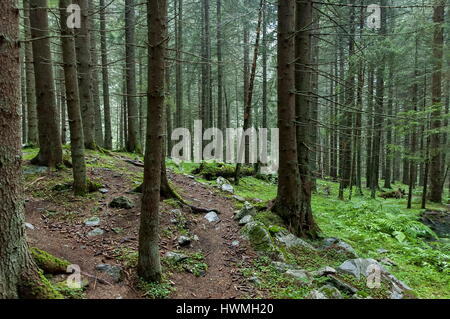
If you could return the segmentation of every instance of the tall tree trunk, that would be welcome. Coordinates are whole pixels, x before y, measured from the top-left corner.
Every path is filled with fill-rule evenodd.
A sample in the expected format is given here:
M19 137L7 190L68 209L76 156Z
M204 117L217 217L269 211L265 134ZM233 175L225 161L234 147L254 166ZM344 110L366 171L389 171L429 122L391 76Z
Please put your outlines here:
M67 24L61 22L61 38L64 72L65 92L67 100L67 105L70 131L71 151L71 155L73 167L73 174L74 180L73 187L75 195L83 195L87 192L86 169L84 154L84 141L81 114L80 105L78 83L76 64L76 56L74 36L73 31L67 27ZM69 0L60 0L59 4L60 10L61 21L67 21L68 15L66 9L70 3Z
M28 137L27 141L29 145L33 145L34 146L38 145L38 125L37 121L36 100L35 81L35 77L33 63L33 53L32 44L29 40L31 39L30 18L29 20L30 10L30 4L28 0L23 0L24 10L24 25L26 38L25 45L25 53L26 75L26 90L27 112Z
M372 173L371 184L371 197L376 198L376 192L379 187L379 180L380 162L381 164L380 156L382 139L383 121L382 112L383 114L384 98L384 84L385 62L386 58L384 52L380 52L381 56L378 62L378 66L376 72L376 92L374 112L375 112L374 119L374 133L372 155L372 165L371 169ZM381 24L380 35L386 35L387 31L386 22L386 0L381 0Z
M175 125L178 128L184 127L184 121L183 98L183 65L182 61L183 39L183 0L176 0L175 5L177 9L176 28L176 111L177 109ZM219 58L219 45L218 47L218 60ZM219 38L219 27L218 29L218 40ZM218 61L219 65L220 68L220 61ZM219 1L218 4L219 7Z
M153 114L147 120L147 130L143 193L142 200L142 209L140 219L139 242L138 275L145 280L153 282L161 281L161 268L159 252L159 205L161 180L162 148L162 122L165 94L165 61L167 25L167 0L147 0L147 6L148 24L149 28L148 33L148 78L149 82L148 91L148 114Z
M139 137L138 109L136 101L137 90L136 89L136 70L135 47L135 17L134 0L125 0L125 22L126 26L125 31L125 38L126 44L125 48L126 54L126 92L128 116L128 130L126 148L128 152L139 153L143 152L140 144Z
M312 6L311 1L306 1L296 8L295 0L278 1L278 122L280 142L279 149L279 156L280 160L277 198L272 210L280 215L290 230L298 236L315 236L316 226L313 219L310 203L311 193L311 185L308 179L309 174L305 173L309 167L308 158L303 158L300 163L297 156L297 140L298 136L295 123L296 117L296 63L295 65L296 51L302 54L297 57L308 60L310 56L304 52L309 52L309 35L305 35L306 30L297 33L297 38L301 33L303 42L297 41L297 51L295 43L295 30L303 30L295 23L306 23L312 19ZM308 105L301 105L301 116L307 115ZM304 87L306 78L302 82L297 84L297 87ZM300 182L299 166L303 175ZM301 65L297 59L297 65ZM296 12L299 17L296 19ZM306 139L300 142L307 142ZM307 133L304 138L307 138ZM301 186L300 195L299 190Z
M445 0L435 0L433 20L434 24L433 55L432 93L432 101L434 110L431 115L431 130L435 131L431 134L430 141L431 154L430 163L430 173L431 177L430 192L430 201L437 203L441 203L442 201L443 187L442 156L442 145L441 143L442 133L436 131L442 127L442 121L441 117L442 107L442 77L443 55L443 42L444 40L443 31Z
M243 130L244 132L250 128L252 124L252 100L253 96L254 82L256 75L256 71L259 48L260 37L260 33L262 21L263 0L261 0L259 11L258 23L256 33L256 38L253 57L247 91L247 95L245 101ZM249 163L250 156L248 154L250 146L249 138L245 138L245 134L239 144L241 148L238 152L238 158L242 152L242 148L245 148L245 162ZM237 186L239 183L240 171L241 167L241 163L238 162L236 166L235 175L235 182Z
M29 251L25 235L25 218L23 200L22 172L20 126L20 85L19 38L19 12L16 1L10 0L2 0L0 4L0 59L0 73L2 77L0 88L0 183L0 195L2 202L0 208L0 299L25 298L63 298L51 286L48 281L40 272L34 262ZM46 14L47 1L40 1L32 0L31 7L34 11L37 6ZM32 24L39 15L39 12L32 12ZM36 57L41 57L38 49ZM59 141L59 135L54 137Z
M89 9L88 0L76 0L75 3L79 5L81 9L81 28L75 29L76 39L76 50L78 66L79 87L80 95L80 102L83 121L83 130L85 147L89 149L96 149L95 136L95 115L93 101L92 65L90 46L90 40Z
M217 119L218 123L217 128L223 131L225 127L224 124L224 120L223 97L223 66L222 47L223 43L222 26L222 0L217 0L217 64L218 62L217 71L217 115L218 113Z
M105 126L104 147L109 150L113 149L112 148L112 136L111 113L110 99L109 84L109 79L107 46L106 25L105 0L100 0L100 26L101 48L102 72L103 92L104 120Z
M53 60L51 58L48 20L47 11L47 0L32 0L30 3L30 20L31 34L33 41L33 59L35 74L35 83L37 107L40 151L36 158L34 158L32 163L52 167L56 167L62 164L62 149L58 119L58 113L56 105L55 91L53 86L54 78L52 64L48 62Z
M91 26L90 35L90 40L92 64L92 85L93 89L92 93L93 97L94 114L95 118L95 141L97 146L104 147L104 141L102 119L101 107L100 102L99 83L99 70L97 42L97 30L94 18L97 13L93 5L93 0L89 0L90 13L89 20L89 25Z

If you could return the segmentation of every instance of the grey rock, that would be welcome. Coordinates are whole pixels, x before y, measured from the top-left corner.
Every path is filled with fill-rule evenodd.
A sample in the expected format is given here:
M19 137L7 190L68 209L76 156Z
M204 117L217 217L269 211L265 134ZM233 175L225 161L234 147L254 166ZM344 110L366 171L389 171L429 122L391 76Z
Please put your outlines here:
M275 268L276 269L281 272L286 272L287 270L291 270L296 269L296 266L287 264L287 263L277 261L273 261L272 264Z
M380 248L379 250L378 248L376 252L379 254L385 254L389 252L390 251L383 248Z
M238 195L233 195L232 197L238 201L241 202L245 202L245 198L242 197Z
M343 299L342 293L335 287L331 285L325 285L319 289L319 293L323 294L326 298L324 299Z
M172 252L167 252L165 255L166 258L171 261L176 262L180 262L185 260L189 257L183 254Z
M211 223L220 221L220 219L217 214L217 213L213 211L211 212L210 212L203 217Z
M290 233L282 232L278 232L276 235L276 239L288 248L297 247L304 247L311 250L316 250L312 245L301 239Z
M240 220L247 215L254 216L256 215L256 210L250 203L246 202L245 202L243 208L235 214L234 219L236 220Z
M240 242L237 240L235 240L231 242L231 245L234 247L236 247L240 245Z
M224 178L224 177L221 176L216 179L216 183L220 186L224 185L225 184L229 184L229 181Z
M322 248L326 249L331 247L332 246L338 247L339 248L346 252L346 253L352 257L357 258L358 256L356 252L352 246L345 242L337 238L327 238L323 240L323 243Z
M96 228L92 230L87 234L88 237L92 237L99 236L104 234L104 230L103 230L100 228Z
M324 295L326 294L324 294L318 290L312 290L307 297L307 299L329 299Z
M228 184L225 184L221 185L221 190L229 193L234 193L234 189L232 185Z
M352 286L341 280L333 275L330 275L326 278L328 278L328 282L340 290L346 292L351 295L356 294L358 291L358 289Z
M196 235L194 235L193 238L194 241L199 241L200 240L198 236Z
M99 192L103 194L107 194L109 191L109 190L105 188L101 188L100 187Z
M253 217L250 215L246 215L248 216L244 216L239 222L239 225L242 226L243 226L249 223L254 221Z
M96 270L103 272L107 274L116 282L120 282L122 279L123 271L121 267L116 265L103 264L99 264L96 266Z
M294 278L294 279L298 280L303 283L306 284L310 283L310 280L308 272L304 270L300 269L289 269L284 273L287 275Z
M177 241L178 241L179 246L186 246L190 245L191 241L191 239L189 237L185 236L180 236Z
M250 282L257 285L260 285L261 283L260 279L256 276L252 276L254 277L251 277L247 280Z
M34 225L33 225L30 223L25 223L26 228L31 229L29 230L34 230L35 229Z
M120 196L113 199L109 206L112 208L117 208L130 209L134 207L134 203L128 198L124 196Z
M372 259L365 259L359 258L357 259L347 260L337 268L338 272L339 272L352 275L358 279L362 278L361 277L361 276L366 277L369 275L368 271L370 266L377 267L382 271L383 269L382 267L376 260Z
M100 218L98 217L93 217L89 218L85 220L84 219L84 224L87 226L98 226L100 223Z
M327 266L325 267L313 272L312 274L315 276L320 277L326 276L332 274L336 274L337 270L331 267Z

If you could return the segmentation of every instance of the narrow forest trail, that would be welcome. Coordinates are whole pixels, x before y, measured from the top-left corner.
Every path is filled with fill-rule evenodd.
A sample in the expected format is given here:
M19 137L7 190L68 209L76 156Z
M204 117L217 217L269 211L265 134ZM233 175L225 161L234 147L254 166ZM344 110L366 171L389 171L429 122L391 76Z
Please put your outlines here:
M136 186L136 176L142 173L142 169L118 160L116 170L95 167L89 169L89 177L101 180L108 192L104 194L96 194L91 198L81 200L73 197L68 193L64 194L66 201L58 197L42 199L27 193L26 214L26 221L33 225L34 229L27 229L27 235L32 246L37 247L80 266L81 271L88 274L90 283L85 295L91 299L142 298L144 294L136 288L136 280L133 268L128 268L119 261L123 251L136 251L138 234L140 207L140 195L129 193L129 190ZM239 236L239 225L233 220L234 200L226 197L213 188L196 181L192 177L173 173L169 171L167 176L184 199L197 206L219 211L220 221L212 223L205 219L204 215L183 211L189 236L198 236L187 249L179 247L177 241L179 235L172 221L174 208L162 202L161 209L161 257L170 250L188 254L201 252L209 268L203 276L197 277L187 272L173 272L170 279L176 289L169 297L174 298L237 298L254 297L260 294L255 289L240 273L239 267L249 266L251 261L256 255L247 242ZM109 276L96 270L96 265L101 264L121 265L124 270L124 278L120 283L113 282ZM112 199L123 195L134 201L135 206L131 209L113 209L108 206ZM92 238L86 234L94 228L85 226L83 221L93 216L99 216L101 221L97 227L103 230L104 234ZM35 190L40 187L39 183L48 179L57 179L58 172L44 174L41 179L30 187ZM233 246L232 241L239 241L239 246ZM108 281L96 280L95 277Z

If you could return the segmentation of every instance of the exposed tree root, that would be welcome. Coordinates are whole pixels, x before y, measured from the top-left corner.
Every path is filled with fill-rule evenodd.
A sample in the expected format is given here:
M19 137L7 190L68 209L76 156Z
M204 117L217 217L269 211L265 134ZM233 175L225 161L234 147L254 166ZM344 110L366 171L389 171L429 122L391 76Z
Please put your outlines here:
M59 274L66 273L67 268L70 264L69 262L58 258L44 251L34 247L33 246L30 250L32 256L38 267L44 271L44 273L55 274Z

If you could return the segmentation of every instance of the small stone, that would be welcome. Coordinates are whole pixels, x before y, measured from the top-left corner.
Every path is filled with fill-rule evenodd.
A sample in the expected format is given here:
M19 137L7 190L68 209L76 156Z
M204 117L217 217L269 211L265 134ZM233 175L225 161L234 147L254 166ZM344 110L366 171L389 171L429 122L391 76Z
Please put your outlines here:
M307 298L308 299L328 299L323 293L317 290L312 290L314 291L311 291Z
M240 245L240 242L237 240L235 240L231 242L231 245L234 247L236 247Z
M285 273L285 274L294 278L302 282L303 283L308 284L310 281L308 273L304 270L300 269L288 269Z
M245 202L245 199L242 197L238 195L233 195L232 197L238 201L241 202Z
M167 252L165 255L166 258L174 262L180 262L185 260L189 257L183 254L172 252Z
M93 231L88 232L87 236L89 237L93 237L103 235L105 231L100 228L96 228L92 230Z
M380 254L385 254L389 252L390 251L382 248L379 249L377 249L377 253Z
M91 218L84 220L84 224L87 226L98 226L100 223L100 218L96 217L91 217Z
M190 245L191 241L191 239L189 237L185 236L180 236L177 241L178 241L179 246L186 246Z
M112 208L117 208L130 209L134 207L134 203L128 198L124 196L121 196L114 198L112 202L108 205Z
M199 237L196 235L194 235L193 238L194 241L199 241Z
M248 281L254 284L258 285L262 284L261 283L260 279L256 276L253 276L249 278Z
M220 186L224 185L225 184L229 184L229 181L225 179L226 178L220 176L220 178L219 176L216 180L216 183Z
M359 258L357 259L347 260L337 268L339 272L352 275L359 280L361 276L365 277L368 276L368 271L372 268L378 268L382 273L384 269L376 260L372 259L365 259Z
M228 184L225 184L221 185L221 190L229 193L234 193L234 189L232 185Z
M249 202L245 202L243 208L235 214L234 219L236 220L240 220L244 217L248 215L255 216L256 214L256 210Z
M345 242L337 238L327 238L323 240L323 244L322 248L326 249L331 247L333 246L339 248L349 255L350 256L354 258L358 257L356 252L352 246Z
M120 282L122 278L122 274L123 272L121 267L116 265L103 264L99 264L96 266L96 270L103 272L107 274L116 282Z
M212 211L213 212L210 212L203 217L211 223L220 221L219 217L218 217L217 213Z
M34 225L33 225L30 223L25 223L26 228L31 229L29 230L34 230L35 229Z
M250 215L246 215L248 216L244 216L239 222L239 225L242 226L243 226L249 223L254 221L253 217Z
M343 297L341 293L336 287L329 285L325 285L319 289L319 292L326 296L326 299L343 299Z
M171 218L170 220L171 224L178 224L178 220L175 218Z
M105 188L101 188L100 187L99 192L103 194L107 194L109 191L109 190Z
M322 268L317 271L313 272L313 275L319 277L327 276L328 275L332 274L336 274L337 270L331 267L327 266L323 268Z

